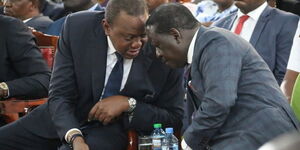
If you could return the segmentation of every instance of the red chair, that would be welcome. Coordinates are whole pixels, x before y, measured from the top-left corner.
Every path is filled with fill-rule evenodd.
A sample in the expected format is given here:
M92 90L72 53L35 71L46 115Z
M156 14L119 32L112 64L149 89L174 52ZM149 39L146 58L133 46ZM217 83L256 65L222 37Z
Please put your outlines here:
M52 69L54 60L54 56L57 49L58 36L55 36L44 34L35 30L31 31L36 38L36 42L41 51L42 54L46 62L51 69Z

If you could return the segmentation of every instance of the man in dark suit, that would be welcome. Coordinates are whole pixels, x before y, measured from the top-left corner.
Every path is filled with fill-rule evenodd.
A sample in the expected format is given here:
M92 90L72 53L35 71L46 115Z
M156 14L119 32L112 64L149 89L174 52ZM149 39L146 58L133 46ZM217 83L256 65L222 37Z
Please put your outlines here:
M47 16L43 16L43 14L41 13L43 5L43 4L45 0L17 0L19 1L13 0L7 0L5 3L4 12L6 15L14 17L20 19L27 25L33 28L38 31L40 31L44 33L48 27L53 21Z
M293 14L285 12L275 8L268 6L266 0L236 0L235 5L239 8L237 13L228 16L218 21L213 24L215 26L224 28L236 33L252 44L252 45L268 65L270 69L273 73L279 85L282 81L285 74L291 47L292 47L294 34L295 34L299 18L299 17ZM235 32L239 30L239 33Z
M109 0L106 12L81 12L72 14L67 17L59 42L50 85L49 99L48 103L36 108L33 112L14 123L0 129L0 145L1 149L12 150L10 149L50 150L60 146L60 150L69 150L71 145L76 149L107 150L124 150L127 145L127 130L131 128L137 131L150 134L153 123L162 123L164 127L171 126L178 129L182 126L183 107L182 70L171 69L162 63L155 55L154 47L147 45L142 49L143 44L146 39L144 24L148 16L147 6L144 0Z
M38 98L47 97L48 93L48 89L50 77L50 72L48 67L42 57L40 52L35 43L34 38L30 31L23 23L16 19L8 16L0 15L0 100L12 97L18 97L27 99L32 98ZM0 126L6 123L0 118Z
M177 4L166 4L156 8L149 18L146 24L146 30L150 40L156 48L157 54L166 64L175 68L182 67L188 64L190 65L188 80L188 91L189 95L188 100L193 102L195 107L198 109L194 114L192 122L185 132L183 138L182 146L184 150L190 149L197 150L213 149L214 150L255 150L264 143L281 134L294 130L299 129L299 124L272 74L267 65L249 43L238 36L223 29L213 27L209 28L203 27L193 16L186 7Z
M33 36L27 27L21 22L11 17L0 15L0 69L0 84L6 84L1 87L7 87L7 91L3 91L0 87L0 98L9 97L16 97L37 98L46 97L48 94L48 89L50 77L50 73L49 69L41 55L41 54L35 43Z

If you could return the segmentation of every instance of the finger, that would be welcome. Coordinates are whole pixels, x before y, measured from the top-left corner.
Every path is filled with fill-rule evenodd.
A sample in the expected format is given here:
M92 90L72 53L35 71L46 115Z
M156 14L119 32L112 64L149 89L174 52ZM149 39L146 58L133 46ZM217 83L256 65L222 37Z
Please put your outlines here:
M105 125L106 125L111 122L112 118L113 117L107 117L101 122Z
M102 112L98 117L98 119L101 123L102 122L108 117L106 112Z
M98 119L100 115L100 114L104 112L104 109L101 101L99 101L97 105L98 107L97 106L97 111L94 113L94 117Z
M94 120L95 116L95 114L97 111L98 107L98 103L96 103L93 107L89 113L88 118L88 120Z

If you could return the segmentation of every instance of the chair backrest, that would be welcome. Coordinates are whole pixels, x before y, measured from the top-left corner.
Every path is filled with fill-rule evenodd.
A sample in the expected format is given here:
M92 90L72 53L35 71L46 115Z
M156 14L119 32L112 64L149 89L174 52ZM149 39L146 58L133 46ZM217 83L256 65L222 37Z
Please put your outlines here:
M291 99L291 106L295 114L299 121L300 119L300 74L299 74L294 85Z
M33 35L36 37L36 43L40 49L44 59L45 59L49 67L52 69L53 66L54 56L57 49L57 42L59 37L57 36L50 35L44 34L41 32L34 30L32 30Z

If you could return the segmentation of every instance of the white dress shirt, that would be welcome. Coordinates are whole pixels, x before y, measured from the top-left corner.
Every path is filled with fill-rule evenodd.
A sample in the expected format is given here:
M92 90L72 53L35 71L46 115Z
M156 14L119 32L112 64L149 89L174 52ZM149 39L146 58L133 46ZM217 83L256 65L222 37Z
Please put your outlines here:
M266 2L254 10L250 12L247 14L243 14L239 9L237 13L237 17L234 22L233 27L232 25L231 31L234 32L238 23L240 17L244 15L248 15L249 17L244 23L242 30L240 34L241 37L245 39L245 40L249 42L253 33L255 27L260 16L264 10L267 6L268 5L267 2Z
M300 20L298 23L298 27L294 37L293 43L289 59L287 67L287 69L292 70L298 72L300 72Z
M105 79L104 88L102 92L102 94L100 100L101 100L103 93L105 90L106 85L108 81L108 79L111 73L113 68L117 62L118 60L117 56L115 54L116 50L113 45L109 37L107 35L108 46L107 57L106 70ZM121 85L120 90L121 91L124 87L127 81L130 70L132 65L133 59L125 59L124 57L123 66L123 76Z
M23 20L23 23L25 23L32 19L33 18L30 18Z
M187 57L187 63L190 64L192 63L193 56L195 45L196 40L199 29L195 32L195 33L189 46Z

